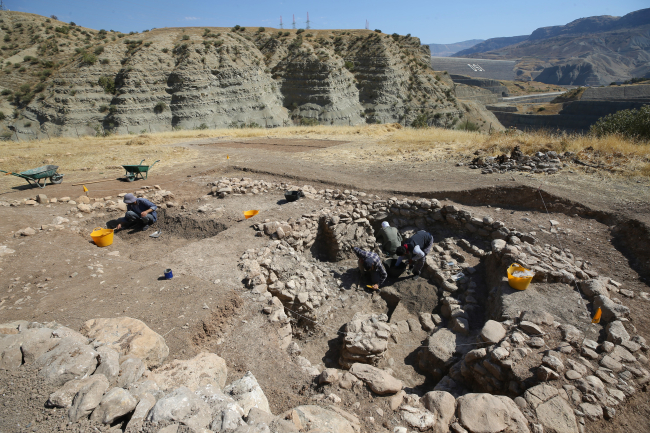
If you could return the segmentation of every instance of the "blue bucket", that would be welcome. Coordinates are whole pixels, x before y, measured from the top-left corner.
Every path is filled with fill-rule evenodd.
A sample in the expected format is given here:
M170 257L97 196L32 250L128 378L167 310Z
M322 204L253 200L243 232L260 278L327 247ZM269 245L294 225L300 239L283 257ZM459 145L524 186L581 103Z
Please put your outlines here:
M168 280L173 278L173 274L171 269L167 269L164 271L164 275L165 279L169 279Z

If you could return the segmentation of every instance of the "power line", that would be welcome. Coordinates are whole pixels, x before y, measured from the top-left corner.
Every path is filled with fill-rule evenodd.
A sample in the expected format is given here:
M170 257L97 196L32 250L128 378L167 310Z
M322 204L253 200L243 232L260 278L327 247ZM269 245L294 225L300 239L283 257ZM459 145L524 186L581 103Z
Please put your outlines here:
M282 16L280 16L280 29L281 29L285 28L283 26Z
M310 25L309 13L307 11L306 31L307 30L309 30L311 28Z
M293 16L293 18L292 29L296 29L295 14L291 16Z

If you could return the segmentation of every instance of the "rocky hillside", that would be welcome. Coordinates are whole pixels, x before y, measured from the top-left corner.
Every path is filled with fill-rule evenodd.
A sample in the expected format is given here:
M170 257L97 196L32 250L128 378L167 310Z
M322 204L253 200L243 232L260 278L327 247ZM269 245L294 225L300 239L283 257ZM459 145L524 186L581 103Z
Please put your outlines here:
M14 129L22 138L114 132L123 133L170 130L174 128L203 128L257 126L268 127L292 124L349 124L398 122L410 124L415 120L449 127L463 118L465 110L458 103L448 82L429 68L429 50L415 37L383 34L371 31L287 30L255 28L167 28L129 34L103 30L96 31L30 14L0 11L0 35L8 45L2 47L3 62L1 91L4 99L0 108L6 115L4 135L8 137Z
M474 57L490 59L521 59L518 73L520 77L531 76L537 80L549 84L580 85L604 85L650 75L650 8L633 12L622 17L602 16L582 18L565 25L539 28L530 35L519 41L512 41L506 46L498 44L497 39L509 39L505 38L489 39L473 48L457 53L457 57Z

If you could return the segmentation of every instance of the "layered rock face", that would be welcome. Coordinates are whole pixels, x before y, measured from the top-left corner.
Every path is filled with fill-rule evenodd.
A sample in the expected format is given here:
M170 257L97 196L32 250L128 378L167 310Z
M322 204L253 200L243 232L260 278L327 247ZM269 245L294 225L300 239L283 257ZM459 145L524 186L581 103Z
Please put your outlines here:
M23 115L33 124L24 133L74 136L87 134L130 133L228 127L273 127L293 124L356 125L366 123L400 123L410 125L416 118L421 125L453 126L465 116L454 95L454 90L429 67L427 50L417 38L386 35L368 31L298 31L206 29L158 29L146 33L130 35L117 34L101 40L94 62L88 60L91 48L82 49L45 81L45 89L24 108Z

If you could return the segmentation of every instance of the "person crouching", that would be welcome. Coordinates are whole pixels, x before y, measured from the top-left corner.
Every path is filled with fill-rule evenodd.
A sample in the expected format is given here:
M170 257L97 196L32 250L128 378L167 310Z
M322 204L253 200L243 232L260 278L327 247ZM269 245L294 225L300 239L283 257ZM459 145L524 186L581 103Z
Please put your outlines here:
M401 246L396 249L396 254L399 256L396 265L399 267L403 260L408 260L410 265L412 266L413 274L417 279L424 265L426 257L432 248L434 240L431 234L423 230L416 232L411 238L405 240Z
M127 205L127 212L123 218L118 219L118 224L115 230L119 230L123 228L130 228L139 224L143 227L140 229L144 231L149 229L150 225L157 221L157 206L145 198L136 198L134 194L129 193L125 195L123 200Z
M374 290L378 290L380 285L387 279L387 273L383 265L379 256L375 253L366 251L354 246L353 250L358 258L358 265L361 275L366 277L366 279L370 281Z

